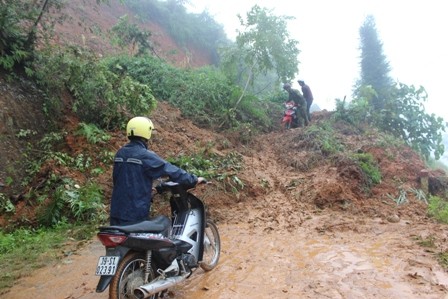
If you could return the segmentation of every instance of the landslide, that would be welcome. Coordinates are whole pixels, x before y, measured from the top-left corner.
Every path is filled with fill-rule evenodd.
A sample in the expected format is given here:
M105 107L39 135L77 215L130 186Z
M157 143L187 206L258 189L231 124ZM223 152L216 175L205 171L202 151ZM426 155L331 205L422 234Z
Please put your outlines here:
M437 223L426 215L426 205L409 190L422 187L420 173L424 166L417 154L405 146L383 142L385 137L371 129L362 133L343 123L333 123L332 137L344 146L344 151L327 152L318 135L310 134L310 128L300 128L254 136L249 142L242 144L239 137L233 134L221 134L197 127L175 108L159 101L157 108L151 116L157 129L149 146L163 157L207 151L224 156L230 153L242 157L243 169L234 172L244 186L227 192L222 183L216 180L210 185L196 188L193 192L205 199L211 218L218 224L222 242L221 260L217 268L207 274L199 270L186 282L171 289L166 298L423 298L443 298L448 289L448 276L438 263L437 254L447 250L445 226ZM85 243L75 244L68 239L63 251L71 253L18 280L12 288L2 295L5 299L22 298L50 299L63 298L107 298L107 293L95 294L97 279L93 270L98 258L105 250L95 238ZM382 182L370 189L365 188L366 177L350 157L351 153L372 154L382 173ZM72 117L65 128L68 132L65 145L69 151L94 153L99 150L91 146L80 137L69 132L77 120ZM322 129L331 116L330 112L314 112L312 126ZM123 133L116 131L106 147L111 150L117 149L127 141ZM111 164L105 173L97 179L106 190L106 202L111 189ZM406 190L407 201L399 205L392 199L398 197L400 190ZM60 169L51 169L56 172L82 179L82 174ZM152 208L157 211L162 210L157 197ZM424 241L434 243L429 249L418 244Z
M346 239L352 238L364 245L381 234L396 230L403 235L394 237L396 244L406 244L410 256L421 254L409 235L422 239L431 238L435 243L431 253L446 252L447 248L445 230L427 216L427 206L416 191L427 190L426 179L446 175L441 171L429 171L417 153L405 145L397 143L371 128L355 128L343 122L330 122L333 112L323 111L313 113L312 130L300 128L254 136L241 138L240 133L217 133L195 126L190 120L183 118L178 109L161 101L151 116L158 130L150 142L150 148L164 157L192 154L206 150L222 156L231 153L242 157L243 170L233 172L243 184L233 189L218 182L207 188L198 188L195 192L204 197L214 219L219 225L226 240L239 240L233 250L229 242L224 243L223 261L233 255L241 254L241 260L225 275L229 281L235 274L245 278L246 271L232 272L236 270L250 270L252 252L244 248L245 241L255 247L264 244L271 248L268 259L278 257L282 246L272 245L272 240L298 234L306 243L309 236L328 246L323 239L316 238L322 234L342 235ZM35 142L50 128L42 111L43 96L32 84L21 80L9 81L2 74L0 81L0 128L2 141L0 145L0 175L1 191L10 194L16 207L14 217L0 217L1 226L22 221L33 222L35 215L34 199L23 196L29 191L42 185L51 173L72 177L81 185L90 179L81 172L51 164L43 165L35 179L21 190L21 181L23 177L26 148L29 142ZM81 19L104 28L110 28L119 17L129 12L113 1L104 10L82 9L84 0L70 1L72 22L59 26L60 39L84 42L104 55L113 49L84 26L77 25ZM78 154L93 155L103 148L113 152L126 142L122 131L109 132L113 138L106 144L93 146L75 132L80 120L68 113L61 124L61 129L67 133L59 149L73 155ZM154 33L159 53L181 53L167 56L177 66L200 66L208 63L207 57L192 47L187 51L173 42L163 29L154 24L148 26ZM82 263L82 259L95 260L98 255L80 246L80 272L70 272L73 277L89 277L88 282L83 282L75 289L85 294L94 294L93 278L85 270L88 265ZM23 278L8 294L12 296L25 292L27 297L37 297L34 287L45 284L40 273ZM353 156L370 155L381 174L381 181L374 185ZM421 285L438 294L446 292L446 286L416 272L409 274L417 290ZM106 205L111 191L111 165L103 164L105 172L94 179L104 188ZM63 298L71 298L74 291L66 281L54 287L65 291ZM423 271L437 267L437 258L429 253ZM222 287L217 283L212 287L222 294L232 293L232 288ZM314 281L302 287L320 291L324 288ZM185 297L197 296L195 286L188 286ZM334 277L336 287L342 279L334 272L332 276L323 276L327 281ZM49 265L48 272L59 275L54 265ZM399 205L396 201L403 193L407 200ZM285 273L271 273L272 277L283 277ZM176 297L182 297L182 291L177 290ZM412 260L413 266L418 267L418 261ZM202 285L203 289L211 289L210 285ZM316 255L309 251L310 260ZM237 295L233 298L250 298ZM7 184L11 176L13 184ZM256 251L262 256L262 248ZM240 237L247 230L247 235Z
M187 119L183 119L179 111L163 102L159 102L157 110L151 116L159 130L151 142L151 148L166 157L193 153L207 149L222 155L232 152L240 154L244 160L244 171L236 174L244 184L244 188L235 193L214 192L212 206L218 218L228 220L244 216L238 213L238 207L245 204L257 204L257 197L273 192L298 204L292 210L279 206L279 214L271 215L266 214L253 220L279 224L285 228L294 229L294 221L287 220L294 215L293 210L300 210L304 203L313 209L331 209L396 221L402 217L426 218L425 202L416 199L419 194L413 191L423 189L429 192L426 177L435 178L445 175L443 171L427 171L424 163L416 153L406 146L392 144L388 139L371 128L354 128L342 122L332 124L331 131L326 128L332 113L326 111L316 112L313 118L314 131L295 129L284 132L278 131L260 136L251 136L248 142L249 132L219 134L197 127ZM38 140L51 129L46 115L42 113L43 96L34 85L20 78L13 80L3 74L0 77L0 103L3 108L0 112L0 131L2 141L0 145L0 191L9 195L17 210L13 217L0 217L1 226L19 221L34 222L35 210L34 199L25 197L30 190L41 187L52 173L73 177L81 185L90 178L79 172L49 164L43 165L35 179L23 188L23 181L26 162L40 154L26 149L33 148ZM110 1L108 5L99 5L81 0L69 1L64 11L70 18L56 27L56 41L62 43L77 43L91 48L103 56L116 51L107 38L107 33L122 15L134 15L118 1ZM187 46L178 46L164 28L153 22L149 21L139 24L151 32L156 52L178 67L197 67L211 63L209 55L191 45ZM59 129L67 134L59 148L71 155L81 154L92 155L105 148L111 152L116 151L125 141L121 132L110 132L112 138L107 145L92 146L81 136L74 134L80 121L68 112L62 121ZM381 174L380 184L372 184L371 180L361 168L354 155L371 155ZM275 178L281 174L265 177L257 168L267 170L271 163L280 163L288 175L287 183ZM100 165L108 170L97 178L105 190L105 199L110 195L110 165ZM403 193L408 200L405 205L397 205L394 201ZM443 194L443 188L431 188ZM269 155L271 162L266 162L265 155Z
M219 217L227 220L244 216L235 213L235 207L253 201L257 203L256 198L271 192L277 192L300 205L306 204L313 208L341 210L349 213L396 220L402 217L426 217L425 202L415 199L419 195L414 191L422 189L429 192L426 177L435 178L445 175L443 171L427 171L424 163L416 153L406 146L392 144L388 139L371 128L354 128L342 122L332 124L331 132L325 128L332 112L316 112L313 118L314 131L295 129L284 132L277 131L260 136L251 136L248 142L249 132L219 134L197 127L187 119L183 119L180 112L160 101L157 109L151 116L159 130L151 142L151 148L167 157L197 152L207 148L221 155L232 152L242 155L245 163L245 171L236 174L244 184L244 188L233 194L219 192L213 195L215 202L212 206ZM42 166L35 179L24 187L25 163L42 153L26 150L34 147L37 141L52 128L42 110L44 97L34 85L19 77L14 79L1 73L0 80L0 104L3 108L0 112L0 131L2 141L0 145L0 191L9 195L17 210L13 217L0 217L1 226L17 221L35 222L34 199L25 197L30 190L41 187L52 173L72 177L82 185L90 178L82 173L48 164ZM82 44L104 55L117 51L108 40L107 33L122 15L134 15L118 1L110 1L108 5L99 5L81 0L69 1L64 11L70 18L56 27L56 42ZM156 52L178 67L197 67L211 63L209 55L191 45L178 46L164 28L153 22L149 21L139 24L151 32ZM112 139L107 145L92 146L81 136L74 133L80 121L68 112L62 121L59 129L67 134L59 149L71 155L79 154L92 155L105 148L113 153L124 143L122 132L110 132ZM273 163L279 163L289 173L294 173L286 183L273 177L267 178L255 166L265 169L271 165L260 157L268 154ZM354 155L370 155L382 174L379 184L372 184L371 179L361 168ZM262 221L271 221L287 228L293 226L287 217L294 217L290 210L280 208L280 215L261 217ZM106 191L105 198L110 194L110 165L99 165L106 168L106 172L96 178ZM393 201L403 193L408 200L405 205L398 205ZM444 188L431 188L442 193Z

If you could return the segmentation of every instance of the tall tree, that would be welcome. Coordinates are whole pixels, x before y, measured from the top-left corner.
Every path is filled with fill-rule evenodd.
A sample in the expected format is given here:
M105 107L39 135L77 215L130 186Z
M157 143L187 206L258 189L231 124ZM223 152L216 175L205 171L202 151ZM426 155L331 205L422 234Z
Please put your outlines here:
M125 15L120 17L118 23L112 27L111 31L116 35L118 45L122 48L129 47L129 55L141 55L145 54L149 49L157 56L149 40L152 35L150 31L144 30L139 29L137 25L129 22L129 16Z
M435 159L439 159L444 153L444 148L442 135L447 125L442 118L438 117L434 114L425 113L424 104L428 96L423 86L418 88L401 83L396 83L389 77L390 67L382 50L382 44L379 40L373 16L368 16L360 28L361 46L361 77L356 86L353 100L348 106L351 113L347 113L344 101L337 102L337 115L353 123L360 122L367 122L382 130L402 139L419 152L427 159L433 155Z
M383 45L379 38L374 17L370 14L365 20L359 31L360 35L361 63L360 61L361 71L361 79L358 86L371 86L377 94L373 98L371 103L376 110L383 108L385 100L390 93L390 88L395 84L389 75L391 68L383 52Z
M223 60L223 65L244 66L245 73L242 77L246 78L243 92L235 105L235 110L243 97L249 85L257 75L266 74L270 71L275 70L279 79L284 81L291 80L298 72L298 62L297 57L300 51L297 46L299 42L290 38L286 22L294 18L287 16L277 16L273 14L271 10L256 5L248 13L245 20L239 14L238 16L240 23L244 30L238 32L236 39L236 47L225 49ZM242 70L242 67L234 67L234 69Z
M38 41L42 43L48 41L52 35L54 26L56 22L63 22L67 15L63 14L58 17L56 12L60 12L67 1L61 0L0 0L0 68L7 70L11 70L16 66L23 66L33 59ZM96 0L97 4L106 3L110 0Z

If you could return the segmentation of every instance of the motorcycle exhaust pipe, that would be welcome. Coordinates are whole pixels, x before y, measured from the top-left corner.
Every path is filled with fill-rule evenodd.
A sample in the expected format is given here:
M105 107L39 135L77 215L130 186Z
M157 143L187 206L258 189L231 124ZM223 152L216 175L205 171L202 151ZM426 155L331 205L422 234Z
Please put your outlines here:
M142 299L147 298L153 295L173 286L185 280L188 275L189 274L185 274L183 275L171 277L168 277L164 279L155 281L141 286L135 289L134 290L134 294L138 299Z

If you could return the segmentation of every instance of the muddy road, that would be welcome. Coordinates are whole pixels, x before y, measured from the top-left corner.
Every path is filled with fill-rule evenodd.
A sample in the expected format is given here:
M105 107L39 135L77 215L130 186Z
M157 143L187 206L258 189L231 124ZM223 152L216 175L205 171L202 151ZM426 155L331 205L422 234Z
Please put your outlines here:
M219 226L222 239L222 253L220 263L216 269L207 273L199 270L187 281L169 292L168 298L448 298L448 274L438 266L433 254L416 244L415 239L427 232L427 224L401 220L397 223L389 223L379 219L363 220L354 218L348 219L342 215L332 214L322 215L310 215L296 231L287 232L260 226L241 223L233 224L223 224ZM105 251L98 241L94 240L75 254L67 257L58 263L31 273L29 277L21 279L3 298L65 299L88 298L104 299L108 297L107 291L101 294L94 293L98 279L94 274L97 258Z

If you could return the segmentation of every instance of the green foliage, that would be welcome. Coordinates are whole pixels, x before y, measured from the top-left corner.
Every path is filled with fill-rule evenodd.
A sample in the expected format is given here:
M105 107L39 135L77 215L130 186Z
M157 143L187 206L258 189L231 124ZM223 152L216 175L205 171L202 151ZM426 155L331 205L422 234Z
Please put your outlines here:
M69 168L75 171L79 171L85 173L89 173L94 176L104 172L102 168L104 164L111 165L115 153L105 148L96 150L96 155L92 156L88 153L79 152L73 155L70 154L65 151L65 138L67 132L62 131L60 132L51 132L47 134L38 142L36 146L28 148L23 154L27 158L26 175L22 180L22 186L27 186L31 181L41 170L44 165L51 165L64 168ZM111 136L107 134L102 130L92 124L81 123L75 133L85 136L89 143L94 144L104 144ZM58 180L51 179L51 173L49 173L50 179L50 185Z
M14 213L15 211L15 207L10 200L4 193L0 193L0 214L7 213Z
M176 42L180 46L194 45L198 48L209 54L215 64L218 64L218 59L217 48L222 44L229 43L222 25L217 23L211 15L205 11L199 14L187 13L186 9L182 1L170 1L148 0L144 1L136 0L127 0L126 3L137 15L141 19L155 21L163 27L167 29L170 35ZM187 60L185 66L189 66Z
M77 130L75 134L83 136L87 139L88 142L92 144L103 143L110 140L111 136L104 131L98 128L96 125L92 124L88 124L81 122L79 125Z
M374 158L370 153L357 153L353 155L353 157L357 162L357 163L365 175L367 179L367 186L370 187L381 182L381 173L377 163Z
M437 196L432 196L429 198L428 213L429 215L439 221L446 224L448 223L448 201L445 200Z
M197 175L210 179L216 179L222 177L224 172L236 172L242 169L243 165L243 157L235 152L232 152L223 157L216 154L207 153L207 151L203 151L190 156L182 155L175 157L171 157L166 160L177 166Z
M20 130L16 135L16 137L21 138L26 138L28 137L37 135L37 131L29 129L20 129Z
M39 145L44 151L48 151L54 148L55 145L60 144L64 141L64 136L68 133L63 131L59 131L57 132L52 132L48 133L39 141Z
M235 104L229 112L236 110L243 98L250 85L252 85L256 77L263 75L266 77L275 70L277 77L276 83L280 80L284 82L291 80L298 71L298 66L297 55L300 53L297 47L298 42L290 38L287 28L287 21L293 19L292 17L282 16L274 16L270 10L255 5L247 14L245 19L238 15L241 26L244 27L244 31L239 33L236 39L236 45L227 46L221 50L222 64L222 68L226 73L229 79L235 82L241 82L242 77L245 79L244 90Z
M226 189L229 188L234 192L243 189L245 185L237 175L239 171L243 168L243 161L242 156L235 152L232 152L224 156L220 156L216 154L210 153L203 151L190 156L180 155L182 156L168 158L167 160L173 164L184 169L189 172L206 178L215 180L219 182L222 182Z
M401 188L399 190L399 194L395 199L392 195L388 194L386 195L391 199L398 205L404 204L404 203L408 202L407 195L407 191Z
M445 130L446 124L441 117L437 117L433 114L426 113L424 107L424 103L427 99L427 95L425 89L421 87L417 89L413 86L408 86L399 82L392 95L393 100L387 102L384 110L378 117L377 125L379 128L405 140L410 146L420 153L428 160L432 153L437 161L443 155L444 149L442 134Z
M35 15L28 10L24 1L10 0L5 0L0 6L0 67L6 70L12 70L15 64L20 64L31 55L32 52L28 49L26 49L26 45L28 33L22 24L31 22Z
M383 133L379 136L380 138L377 143L380 146L385 148L389 147L393 147L398 148L405 146L406 144L404 140L400 138L398 138L388 133Z
M15 251L20 249L24 255L22 258L26 258L32 251L38 247L42 246L42 249L48 249L52 247L56 243L60 242L64 238L63 234L56 238L56 234L51 234L51 229L50 231L43 229L17 229L12 233L8 233L0 232L0 255L11 253ZM54 238L54 241L49 240L50 236ZM55 227L55 230L62 228L60 227Z
M55 18L55 14L48 13L50 10L54 12L60 10L63 6L64 1L60 0L43 0L31 2L27 0L3 0L0 6L0 67L6 70L13 70L14 66L19 66L23 67L34 58L37 41L37 37L44 41L48 39L48 37L52 32L55 22L60 20Z
M306 128L305 132L301 138L306 141L306 144L309 144L311 150L315 151L319 151L323 156L329 156L341 151L345 148L335 137L337 135L335 134L331 124L329 121L318 124L313 124L307 127Z
M14 181L12 177L9 176L5 178L5 184L6 186L10 186L12 185Z
M107 62L99 61L93 52L77 48L67 50L60 48L51 48L45 55L41 55L35 64L35 75L48 94L61 94L64 88L68 88L74 98L71 108L77 113L82 121L99 125L102 128L118 128L127 121L129 113L133 115L147 115L155 108L156 102L151 90L148 85L142 84L121 72L115 73L108 69ZM61 102L50 99L47 103L49 113L59 115L62 109Z
M361 50L361 79L357 87L370 86L375 90L376 94L372 99L372 107L376 110L383 109L383 103L389 94L389 90L393 85L393 81L389 75L391 69L383 52L381 40L379 40L374 17L370 15L365 18L365 20L359 31L360 32Z
M277 16L273 15L271 10L255 5L247 14L245 19L238 15L240 23L244 30L238 34L236 41L238 50L242 56L244 62L254 74L259 73L266 73L268 70L275 69L279 78L284 82L291 80L298 73L297 58L299 51L297 47L298 43L296 40L290 38L286 23L294 18L287 16Z
M335 104L336 104L335 111L333 117L336 121L341 120L355 126L358 126L363 123L368 122L371 118L371 107L369 103L369 99L363 96L355 100L347 103L346 98L342 99L344 100L336 99ZM375 92L369 87L365 88L370 91Z
M149 39L151 36L151 32L144 30L139 29L136 24L129 24L129 17L126 15L120 18L117 24L112 27L112 33L114 33L117 44L122 48L129 46L129 55L142 55L148 52L148 50L154 50L150 44Z
M178 69L154 57L149 56L139 57L120 56L109 59L105 61L112 72L119 73L123 76L128 76L141 83L152 87L153 95L160 100L168 101L182 111L183 116L191 118L195 123L202 126L227 128L237 127L242 123L250 123L261 131L270 127L272 121L267 117L268 105L252 95L247 95L242 98L241 107L238 111L231 109L242 95L242 91L239 87L232 85L222 72L212 67L206 67L193 70Z
M439 253L438 254L438 259L440 264L446 269L448 269L448 251L444 251Z
M437 161L444 154L444 147L442 135L446 128L446 124L442 118L425 112L424 103L427 99L427 95L425 89L421 87L417 89L413 86L408 86L399 82L395 87L390 89L390 95L388 99L383 102L383 109L379 110L374 110L370 100L374 97L375 92L371 87L365 86L359 90L358 97L348 104L344 101L336 100L336 111L334 117L337 119L341 119L357 126L366 123L405 141L410 146L425 157L428 161L432 153Z
M83 186L76 185L71 179L65 178L58 182L56 180L51 186L54 190L47 189L48 195L50 197L48 203L41 206L38 215L39 223L45 226L54 226L61 222L65 222L68 220L74 220L80 222L93 222L103 220L105 219L102 190L96 183L90 182Z
M70 249L62 246L69 240L89 240L94 234L92 227L80 226L69 226L62 223L52 228L40 228L36 229L28 228L20 228L10 232L0 231L0 294L4 290L11 287L21 277L29 275L30 270L44 266L48 266L48 264L54 262L57 258L61 258L62 253L71 254Z
M343 101L337 100L336 105L336 117L357 125L361 122L373 125L403 140L427 159L433 154L436 160L444 154L444 146L441 132L445 131L445 124L442 118L438 118L434 114L430 115L425 112L423 103L428 98L424 87L417 88L400 83L395 84L389 76L390 68L382 49L382 45L378 37L374 17L368 15L360 29L361 45L361 78L355 89L353 102L348 105Z
M412 188L408 190L414 195L416 199L425 203L426 204L428 204L427 198L425 192L423 190L419 189L416 189Z
M409 188L411 189L405 189L401 187L399 189L399 193L397 197L395 197L389 194L386 195L398 205L404 204L408 202L408 193L412 194L417 200L422 201L427 204L428 204L428 202L426 198L426 195L423 190L419 189Z

